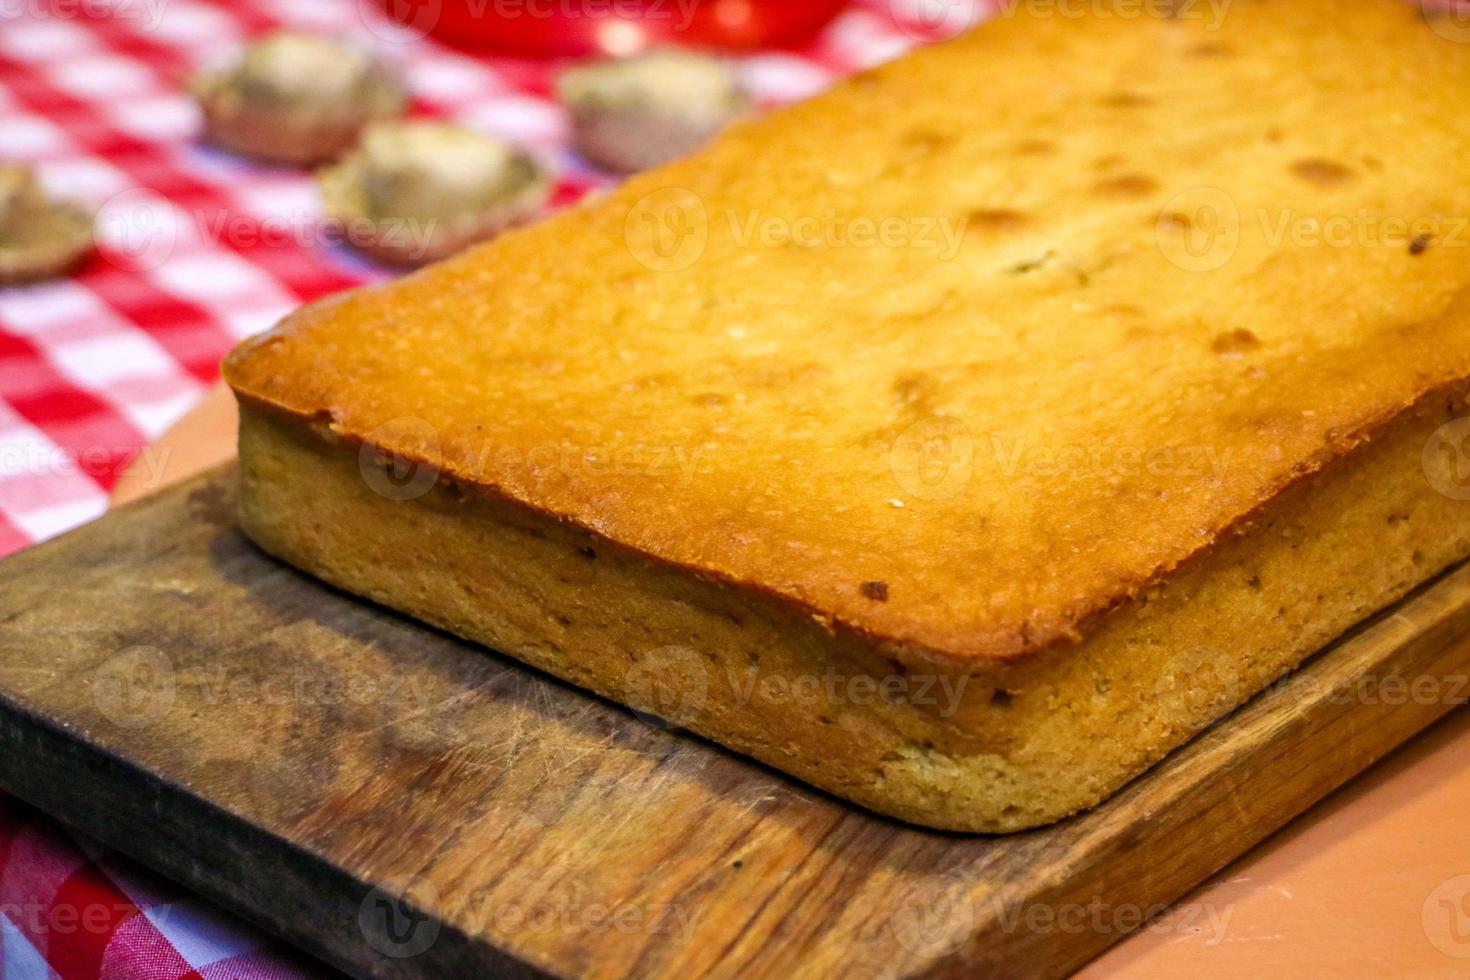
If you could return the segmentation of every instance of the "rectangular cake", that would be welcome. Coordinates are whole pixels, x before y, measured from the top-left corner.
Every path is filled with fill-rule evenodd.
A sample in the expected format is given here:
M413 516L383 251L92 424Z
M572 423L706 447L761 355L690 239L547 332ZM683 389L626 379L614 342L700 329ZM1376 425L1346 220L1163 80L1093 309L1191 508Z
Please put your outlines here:
M1470 554L1470 122L1470 47L1440 18L1393 0L1239 0L1227 5L1012 5L978 30L849 79L821 97L736 126L695 157L632 179L610 195L400 280L315 303L231 353L224 370L240 401L241 525L264 550L337 586L427 621L757 759L867 808L930 827L989 832L1031 828L1093 805L1353 625Z

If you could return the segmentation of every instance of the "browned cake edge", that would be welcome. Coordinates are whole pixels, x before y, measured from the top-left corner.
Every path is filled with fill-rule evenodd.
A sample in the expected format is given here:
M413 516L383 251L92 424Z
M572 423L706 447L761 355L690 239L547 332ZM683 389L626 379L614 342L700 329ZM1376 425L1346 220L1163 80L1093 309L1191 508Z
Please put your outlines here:
M926 826L996 833L1045 824L1094 804L1356 623L1470 554L1470 503L1435 488L1449 485L1451 457L1426 451L1441 426L1466 410L1466 387L1426 395L1354 450L1292 486L1171 574L1095 623L1085 639L1009 661L916 664L882 643L815 617L766 590L699 576L428 468L405 481L387 476L382 456L326 425L241 396L241 525L265 550L325 580L498 650L624 704L655 714L873 810Z

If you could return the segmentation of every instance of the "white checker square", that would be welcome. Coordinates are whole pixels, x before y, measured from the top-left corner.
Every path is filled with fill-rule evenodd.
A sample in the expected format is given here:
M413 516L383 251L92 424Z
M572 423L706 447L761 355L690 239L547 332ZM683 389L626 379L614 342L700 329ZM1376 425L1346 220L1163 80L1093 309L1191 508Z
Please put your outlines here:
M461 105L468 99L504 91L504 84L495 73L465 58L448 55L444 57L417 61L408 68L408 83L415 93L426 99L452 105Z
M43 63L61 59L86 56L96 49L96 43L90 32L82 25L73 21L58 19L0 20L4 27L0 32L0 51L19 61Z
M104 302L90 290L70 280L56 280L19 289L0 289L0 325L7 331L26 336L38 336L50 328L85 320L104 321L115 317Z
M215 317L223 320L236 336L242 336L235 324L244 317L252 325L261 317L269 318L271 322L300 305L267 273L233 253L218 250L192 255L180 256L151 271L152 280L171 293L204 307Z
M274 284L264 272L237 256L223 252L206 252L197 255L183 256L161 266L153 272L153 278L170 291L181 296L217 299L227 297L248 296L263 288L267 290L274 289Z
M855 69L872 67L900 56L916 43L915 39L901 32L895 32L888 21L870 12L852 9L837 18L826 32L829 42L845 62ZM961 4L957 15L969 22L978 22L979 16L970 4ZM927 19L934 20L938 14L955 17L956 11L933 11ZM954 29L955 34L959 32L961 25L957 24Z
M358 22L355 28L348 28L358 40L375 42L381 49L410 51L424 43L424 32L393 19L378 10L379 4L360 0L354 12ZM432 12L434 8L425 4L420 6L418 10Z
M137 61L117 55L99 53L80 59L69 59L51 69L49 78L57 86L84 100L111 100L157 93L162 89L157 77L150 69Z
M46 351L48 358L81 387L94 390L123 379L141 377L157 377L177 374L179 370L165 350L146 334L136 330L110 332L106 335L50 346Z
M37 542L53 537L100 517L107 509L107 497L99 487L86 499L30 510L9 512L8 516L26 536Z
M357 0L357 2L323 3L319 0L268 0L260 5L265 7L285 24L295 28L313 30L333 34L341 34L351 32L362 27L362 22L356 9L359 2L365 3L369 0Z
M170 200L146 188L133 187L111 197L100 207L94 223L97 237L109 260L130 271L145 271L166 263L182 251L199 247L204 235L198 216L185 211Z
M790 102L816 95L828 88L834 79L831 74L811 62L793 55L779 54L766 54L747 59L741 66L740 74L743 85L760 101Z
M138 99L122 100L112 107L111 118L115 125L144 140L163 143L190 139L199 129L199 113L192 99L181 93L168 93Z
M225 37L202 40L189 46L180 52L190 63L197 72L214 72L227 70L237 65L240 59L243 44L248 38Z
M40 117L20 112L0 115L0 132L3 136L3 150L6 157L13 159L30 159L61 154L72 148L65 133L56 126Z
M201 181L221 186L236 188L247 186L260 179L263 168L254 162L208 143L201 138L197 138L174 146L174 157L178 162L180 169Z
M301 305L295 302L286 302L269 306L263 305L252 309L232 307L225 311L223 318L225 327L236 339L244 339L269 330Z
M158 42L190 49L242 40L236 21L222 11L206 5L185 0L168 0L149 35Z
M99 485L85 473L77 456L54 443L37 430L23 424L0 428L6 435L0 446L0 508L14 521L24 514L88 503L101 493Z
M474 128L482 129L509 140L547 145L564 140L568 129L567 116L559 106L545 100L523 95L493 97L482 104L470 106L458 114L459 119Z
M190 380L180 378L176 385L171 382L169 386L179 389L168 396L145 401L127 400L121 407L128 419L150 440L158 438L199 402L200 387Z
M58 974L51 969L42 955L6 914L0 912L0 965L3 969L0 980L59 980Z
M174 4L176 0L106 0L109 18L127 25L135 31L145 34L151 34L157 30L163 18Z
M305 228L318 221L322 208L320 195L315 184L308 178L292 179L243 184L233 191L238 211L258 219L273 219L273 223L288 222L291 229Z
M144 914L158 930L196 970L217 962L247 953L269 943L265 937L246 926L213 914L213 910L192 898L146 909Z
M39 176L48 191L54 195L97 204L129 188L132 182L124 173L97 157L73 157L49 161L39 170Z

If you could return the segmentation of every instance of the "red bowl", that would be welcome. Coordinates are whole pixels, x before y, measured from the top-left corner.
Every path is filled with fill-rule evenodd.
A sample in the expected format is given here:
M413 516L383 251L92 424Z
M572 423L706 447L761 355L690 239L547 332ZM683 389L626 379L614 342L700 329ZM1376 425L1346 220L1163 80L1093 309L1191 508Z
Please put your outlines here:
M443 41L467 47L492 48L521 55L552 56L601 54L629 54L648 47L672 44L738 50L795 44L815 33L847 5L848 0L380 0L389 17L411 29L432 34Z

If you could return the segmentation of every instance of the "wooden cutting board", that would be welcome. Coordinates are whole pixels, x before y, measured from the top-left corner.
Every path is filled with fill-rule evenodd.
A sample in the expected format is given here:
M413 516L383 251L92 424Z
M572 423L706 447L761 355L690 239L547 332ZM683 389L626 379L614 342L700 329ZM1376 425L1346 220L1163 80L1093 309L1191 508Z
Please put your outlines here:
M581 976L1051 976L1073 969L1470 694L1470 567L1453 571L1363 627L1173 755L1098 810L1039 831L990 839L920 831L865 813L686 734L670 731L493 654L333 591L259 554L233 527L233 471L226 467L0 563L0 785L357 976L428 977L555 974Z

